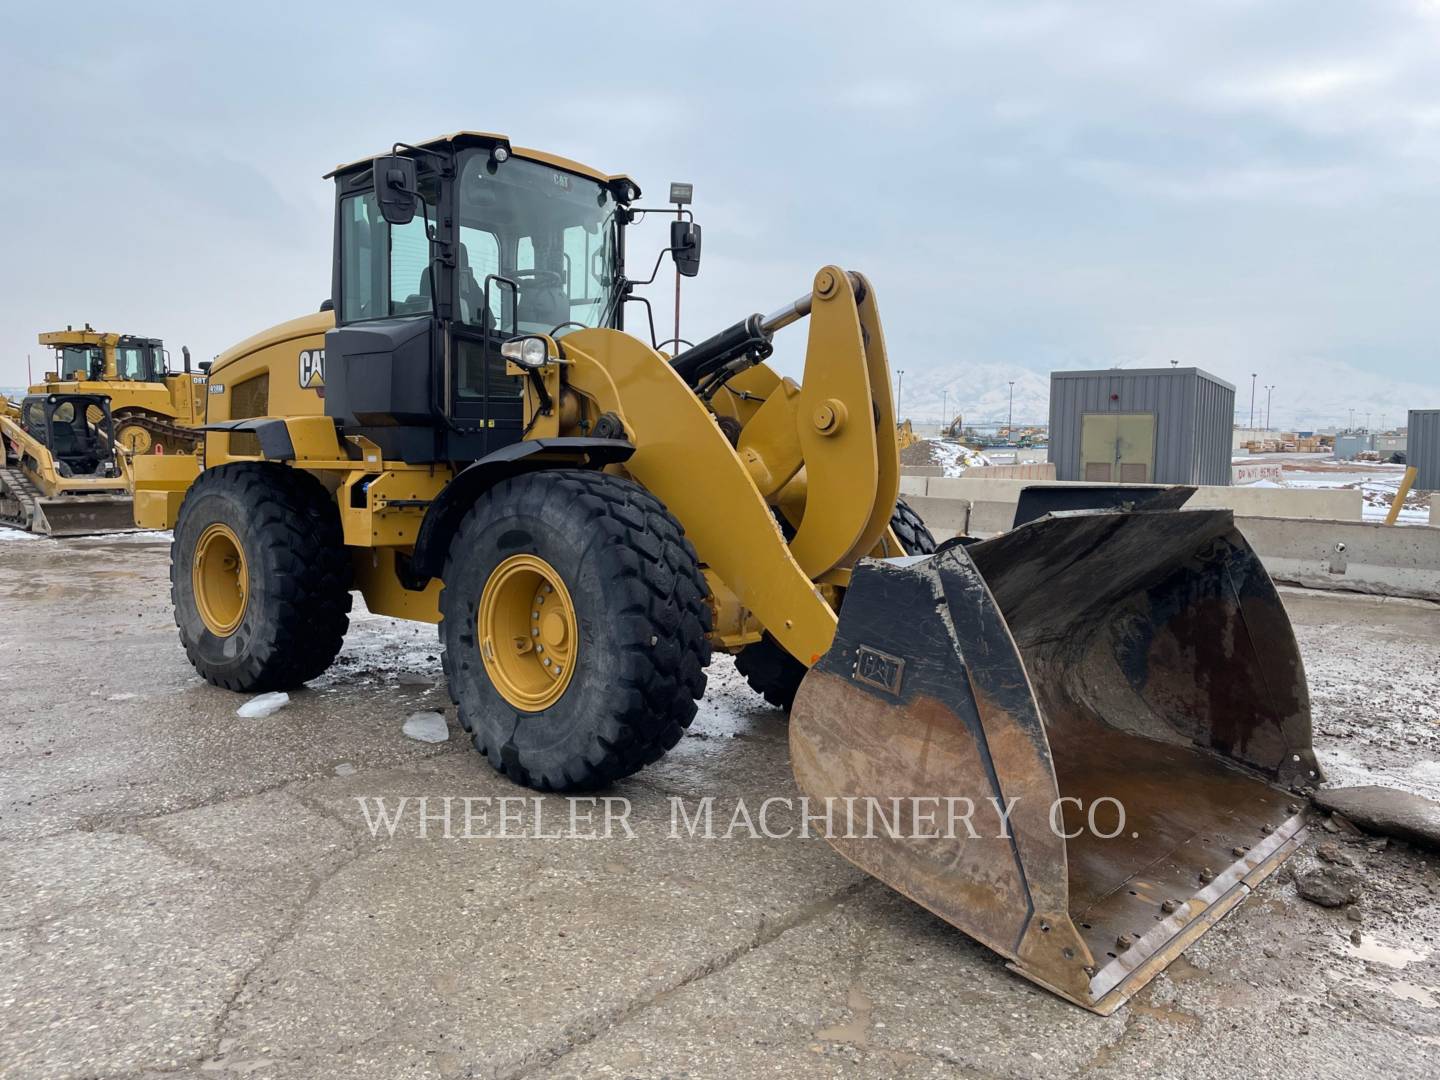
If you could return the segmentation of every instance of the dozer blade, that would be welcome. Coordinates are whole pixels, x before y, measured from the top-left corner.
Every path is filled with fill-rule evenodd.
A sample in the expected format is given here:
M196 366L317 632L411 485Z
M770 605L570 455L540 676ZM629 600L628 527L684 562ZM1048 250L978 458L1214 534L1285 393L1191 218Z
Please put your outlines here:
M828 799L830 842L848 859L1009 959L1012 970L1093 1011L1109 1014L1240 901L1297 847L1303 835L1298 799L1287 789L1317 782L1305 676L1291 627L1269 577L1225 509L1055 513L970 547L951 547L934 556L861 563L844 600L834 644L806 677L792 709L790 735L794 771L814 813Z
M130 496L88 495L76 495L37 499L33 530L55 537L77 536L120 531L132 531L136 529L133 517L133 501Z

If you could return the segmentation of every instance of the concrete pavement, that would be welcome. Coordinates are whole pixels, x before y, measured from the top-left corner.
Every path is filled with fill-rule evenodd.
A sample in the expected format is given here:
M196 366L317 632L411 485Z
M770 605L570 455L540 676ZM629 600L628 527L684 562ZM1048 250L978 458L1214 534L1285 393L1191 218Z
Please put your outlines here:
M0 1078L153 1078L642 1077L1259 1076L1435 1076L1440 1064L1440 862L1402 847L1339 839L1368 875L1358 921L1300 900L1283 871L1116 1015L1099 1019L1031 987L985 949L842 861L822 840L672 837L672 801L792 796L782 718L751 693L722 658L691 734L663 761L608 794L628 799L632 837L575 840L422 837L412 816L392 836L371 834L358 799L528 796L493 774L461 739L442 687L432 628L361 615L333 671L271 716L246 721L234 714L243 699L203 684L186 663L169 616L166 543L141 539L0 542L0 1026ZM1344 768L1422 787L1434 758L1440 618L1435 607L1287 592L1315 693L1317 751L1345 755ZM400 733L406 716L425 708L445 711L453 738L428 745ZM1347 679L1314 678L1336 654Z

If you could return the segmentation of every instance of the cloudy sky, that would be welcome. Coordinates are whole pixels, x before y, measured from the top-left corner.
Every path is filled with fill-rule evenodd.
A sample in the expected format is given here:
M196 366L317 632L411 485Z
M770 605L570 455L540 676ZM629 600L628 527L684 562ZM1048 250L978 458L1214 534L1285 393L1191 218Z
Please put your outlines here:
M27 351L41 370L36 332L79 322L157 336L206 358L262 327L314 308L328 295L332 190L320 175L338 162L452 129L487 129L633 177L656 198L673 178L692 181L705 234L705 267L686 288L684 333L693 338L805 292L816 267L831 261L866 271L878 289L893 367L904 367L921 411L989 394L1012 378L1039 388L1051 368L1198 364L1240 385L1243 415L1252 371L1275 390L1275 425L1334 422L1356 406L1397 419L1405 407L1439 407L1440 3L1210 0L1203 3L681 4L508 3L171 5L74 1L9 7L0 52L0 195L8 212L0 277L0 386L24 383ZM633 238L634 261L662 244L658 228Z

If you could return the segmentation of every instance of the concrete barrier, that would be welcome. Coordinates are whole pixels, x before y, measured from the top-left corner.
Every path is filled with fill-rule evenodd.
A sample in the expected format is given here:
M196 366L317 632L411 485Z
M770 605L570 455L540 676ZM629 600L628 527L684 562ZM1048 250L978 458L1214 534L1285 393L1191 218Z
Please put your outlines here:
M1362 498L1356 489L1266 488L1202 486L1186 505L1189 509L1223 508L1233 510L1239 526L1275 580L1311 587L1440 601L1440 528L1416 525L1392 526L1362 521ZM962 533L984 537L1010 529L1020 491L1035 481L1004 477L976 475L972 472L959 478L902 476L900 491L940 541ZM1437 523L1437 499L1431 499L1431 522Z
M1227 508L1244 517L1301 518L1360 522L1363 515L1363 499L1360 491L1355 489L1278 488L1220 486L1201 486L1186 504L1190 508Z
M1232 466L1232 484L1248 484L1263 480L1267 480L1279 482L1283 480L1283 468L1279 462L1234 462Z
M939 477L944 475L943 465L926 465L922 466L902 465L901 470L901 476Z
M907 498L914 497L924 497L927 493L927 487L926 478L913 476L902 471L899 484L900 495Z
M965 470L962 479L989 479L993 478L1020 479L1038 482L1054 482L1056 478L1056 465L1048 462L1035 462L971 467Z
M1237 516L1237 523L1271 575L1278 581L1311 587L1440 601L1440 529L1423 526L1387 526L1377 523Z
M1229 508L1244 517L1304 518L1360 522L1362 518L1363 500L1358 489L1276 488L1217 486L1199 486L1187 505L1194 508ZM1021 489L1038 481L981 475L968 472L962 477L902 477L902 493L914 497L963 499L970 504L970 526L974 535L988 535L1009 528ZM1068 482L1066 486L1095 486Z
M906 496L905 501L923 520L936 540L942 541L958 535L971 534L970 505L966 500L946 498L932 498L924 496Z

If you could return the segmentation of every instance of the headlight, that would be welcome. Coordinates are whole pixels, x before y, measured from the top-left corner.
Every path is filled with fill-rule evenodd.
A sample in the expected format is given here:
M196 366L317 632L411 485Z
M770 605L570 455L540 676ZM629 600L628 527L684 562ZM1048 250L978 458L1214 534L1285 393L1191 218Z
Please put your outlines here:
M542 337L524 337L505 342L501 347L501 355L524 368L533 370L543 367L549 359L547 343Z

